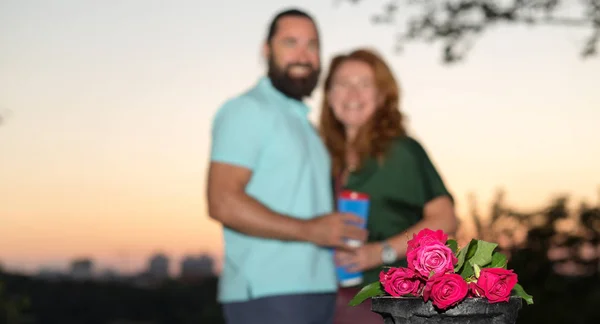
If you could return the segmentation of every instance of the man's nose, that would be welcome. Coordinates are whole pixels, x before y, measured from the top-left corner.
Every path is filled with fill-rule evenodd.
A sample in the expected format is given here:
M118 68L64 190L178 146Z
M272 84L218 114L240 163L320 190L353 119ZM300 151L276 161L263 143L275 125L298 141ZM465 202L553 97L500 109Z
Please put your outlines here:
M309 53L308 49L304 48L300 48L297 53L297 62L305 64L310 63Z

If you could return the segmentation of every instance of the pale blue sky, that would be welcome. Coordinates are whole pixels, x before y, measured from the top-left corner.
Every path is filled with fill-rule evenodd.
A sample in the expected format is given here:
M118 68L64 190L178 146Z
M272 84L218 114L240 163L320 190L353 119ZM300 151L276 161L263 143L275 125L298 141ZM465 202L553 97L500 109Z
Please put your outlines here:
M265 72L260 50L269 20L276 11L301 2L287 1L79 1L75 0L35 1L3 0L0 6L0 111L11 110L11 117L0 128L0 219L0 259L6 264L30 268L42 263L60 263L75 255L90 253L113 265L120 264L115 254L130 254L138 266L156 248L175 255L204 249L218 251L221 245L218 227L205 218L204 177L208 153L210 120L218 107L225 99L250 87ZM577 56L585 33L553 28L498 27L478 41L465 62L451 67L441 65L439 47L426 45L409 45L400 56L392 52L395 27L371 25L370 17L384 1L366 1L362 6L334 5L334 1L306 0L301 6L315 15L322 34L324 68L333 54L365 45L380 50L393 68L404 90L402 107L409 119L409 127L431 155L456 197L463 217L467 192L476 191L482 203L486 203L498 185L507 188L509 202L528 208L543 204L557 192L570 192L577 198L595 199L600 179L600 128L599 57L585 62ZM311 116L318 116L319 91L309 103L315 108Z

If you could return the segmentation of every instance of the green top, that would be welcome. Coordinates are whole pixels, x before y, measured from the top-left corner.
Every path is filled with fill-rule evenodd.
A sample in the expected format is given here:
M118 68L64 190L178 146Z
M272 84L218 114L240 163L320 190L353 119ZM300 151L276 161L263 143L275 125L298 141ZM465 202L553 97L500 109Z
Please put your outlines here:
M367 159L361 168L348 176L347 182L343 188L368 194L370 198L370 206L367 227L369 233L368 242L379 242L401 233L418 222L422 219L424 205L436 197L446 195L452 198L436 169L422 146L414 138L403 136L394 140L387 154L381 163L374 158ZM381 267L364 271L363 285L369 284L378 280ZM401 259L391 266L406 266L406 259Z

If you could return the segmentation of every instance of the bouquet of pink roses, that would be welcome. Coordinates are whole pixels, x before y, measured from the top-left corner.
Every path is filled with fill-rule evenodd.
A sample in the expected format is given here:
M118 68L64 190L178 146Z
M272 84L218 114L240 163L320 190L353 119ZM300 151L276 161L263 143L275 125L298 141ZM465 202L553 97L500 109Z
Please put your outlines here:
M408 241L407 256L408 267L392 267L380 272L380 281L365 286L350 302L351 307L357 305L368 298L384 295L396 297L422 297L425 302L431 300L433 305L439 309L443 310L456 305L466 298L485 298L490 303L507 302L512 294L522 298L529 304L533 304L533 297L527 294L518 282L517 274L507 268L507 259L505 255L496 251L497 244L475 239L471 240L468 245L459 249L456 240L448 240L448 235L441 230L433 231L429 229L423 229Z

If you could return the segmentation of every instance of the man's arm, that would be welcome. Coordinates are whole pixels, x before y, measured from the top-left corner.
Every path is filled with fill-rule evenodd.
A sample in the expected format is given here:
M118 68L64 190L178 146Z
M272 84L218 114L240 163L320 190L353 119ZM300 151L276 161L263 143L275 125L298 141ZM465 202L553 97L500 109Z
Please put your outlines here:
M252 171L256 165L264 142L270 135L268 126L275 122L272 115L260 108L257 102L245 97L241 97L228 102L219 110L213 122L211 152L211 163L209 167L207 192L210 217L220 222L225 226L242 233L258 237L292 241L307 241L322 246L346 247L344 238L365 241L367 232L348 223L360 223L361 219L354 215L334 213L315 217L309 220L296 219L290 216L276 213L245 193L245 189L252 176Z
M276 213L272 211L245 193L245 188L251 177L252 171L246 168L218 162L212 162L209 167L208 184L208 193L209 216L225 226L248 235L253 236L283 240L300 241L310 241L310 236L305 221Z
M266 110L261 108L260 104L248 97L239 97L225 103L217 113L213 121L211 151L211 162L209 167L207 192L209 216L220 222L225 226L248 235L283 240L308 240L305 222L301 220L275 213L255 199L246 194L245 189L252 175L253 170L257 163L263 145L268 138L270 125L274 124L273 115Z
M251 170L246 168L218 162L212 162L209 167L208 186L207 191L210 217L218 221L224 225L237 231L251 236L292 241L307 241L317 245L345 249L354 249L346 244L345 239L366 240L367 231L352 224L360 224L363 220L356 215L343 213L333 213L324 215L308 220L302 220L273 212L258 201L245 193L245 188L251 177Z

